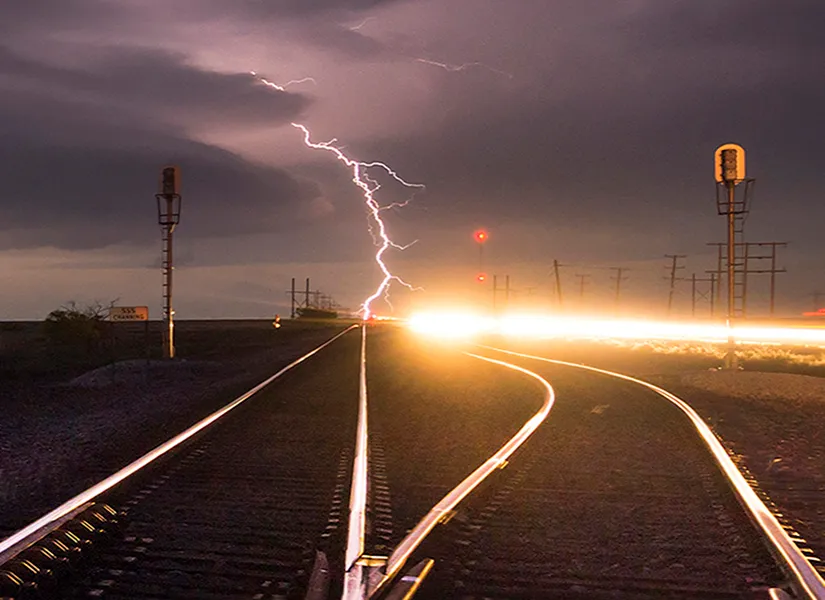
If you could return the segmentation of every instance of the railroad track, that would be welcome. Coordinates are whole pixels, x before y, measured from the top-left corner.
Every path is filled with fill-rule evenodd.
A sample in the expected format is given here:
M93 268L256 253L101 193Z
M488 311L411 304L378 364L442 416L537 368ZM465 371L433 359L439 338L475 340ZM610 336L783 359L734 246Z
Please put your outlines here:
M423 598L782 598L786 589L804 597L822 597L822 581L790 535L735 481L728 467L717 465L688 419L658 392L627 381L616 384L605 375L488 349L466 354L415 347L396 330L375 328L367 345L365 327L312 352L313 377L294 377L289 367L232 404L233 409L175 444L175 449L118 476L122 481L104 483L0 543L0 570L8 597L197 598L404 598L414 593Z
M772 514L751 486L757 487L747 473L743 477L713 434L678 397L634 378L586 367L491 349L493 356L506 356L552 380L561 398L552 418L510 468L509 481L495 494L479 500L440 551L454 563L444 577L430 579L437 597L657 598L662 597L721 598L784 597L779 585L801 597L824 598L821 561L781 513Z
M342 570L341 549L344 543L347 494L353 451L358 380L358 339L352 333L334 341L311 357L318 378L296 377L291 365L254 393L248 393L199 424L200 430L192 430L159 448L2 543L0 547L0 597L30 598L279 598L304 597L316 564L323 564L327 555L329 570Z

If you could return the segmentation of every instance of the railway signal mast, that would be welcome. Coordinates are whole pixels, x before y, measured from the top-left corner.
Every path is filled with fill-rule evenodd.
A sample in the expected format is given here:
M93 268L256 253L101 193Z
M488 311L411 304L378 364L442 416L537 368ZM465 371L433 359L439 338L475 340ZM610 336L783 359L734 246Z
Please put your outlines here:
M747 180L745 176L745 151L740 145L729 143L721 146L715 150L714 171L717 187L717 206L718 214L727 216L727 268L728 300L727 313L728 347L725 359L725 369L738 369L732 325L735 315L736 235L736 217L745 213L747 209L749 191L754 180ZM737 201L736 187L745 181L744 191ZM720 190L727 192L720 199Z
M478 273L476 279L477 283L484 283L486 280L486 274L484 270L483 250L485 242L488 240L489 236L486 230L482 229L474 231L474 238L478 245L479 249L479 262Z
M173 232L180 219L181 202L180 187L180 169L176 166L165 166L161 172L160 192L156 196L158 216L158 222L162 229L163 247L162 251L163 295L163 314L165 325L163 340L164 358L174 358L175 354L174 339L174 314L172 298L173 282Z

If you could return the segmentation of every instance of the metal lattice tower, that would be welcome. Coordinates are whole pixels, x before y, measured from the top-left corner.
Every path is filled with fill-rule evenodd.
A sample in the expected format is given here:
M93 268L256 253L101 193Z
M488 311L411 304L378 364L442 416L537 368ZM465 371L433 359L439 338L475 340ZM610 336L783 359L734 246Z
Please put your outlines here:
M162 229L162 259L161 263L163 280L162 286L163 298L163 313L165 324L164 337L164 358L171 358L175 357L174 334L173 285L174 264L173 259L173 232L180 219L181 197L179 193L180 187L180 177L179 168L175 166L163 167L161 179L161 190L156 196L158 215L158 222Z

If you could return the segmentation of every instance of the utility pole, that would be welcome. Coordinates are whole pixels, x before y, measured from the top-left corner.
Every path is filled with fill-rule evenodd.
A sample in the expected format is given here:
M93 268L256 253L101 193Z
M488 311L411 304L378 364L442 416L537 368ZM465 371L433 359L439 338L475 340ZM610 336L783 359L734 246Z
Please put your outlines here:
M712 319L715 315L715 310L717 303L718 290L719 286L717 284L717 277L715 273L711 273L710 278L710 282L711 286L710 291L710 315Z
M620 313L619 312L621 293L621 282L628 278L622 274L626 269L622 267L611 267L611 271L612 270L616 271L616 275L615 279L616 283L615 289L614 308L616 314Z
M691 278L692 285L691 296L691 317L695 317L696 293L696 285L697 281L695 271Z
M770 245L771 249L771 253L770 258L771 262L770 273L770 316L773 317L775 313L775 300L776 278L776 274L782 272L786 272L786 269L776 269L776 253L777 247L786 247L788 243L782 242L769 242L764 245Z
M770 315L773 316L775 312L776 274L786 272L785 268L777 268L777 248L787 247L787 242L770 241L772 242L735 242L735 254L743 256L742 261L736 264L741 268L737 271L741 276L741 291L738 298L739 304L738 309L735 306L734 313L738 310L739 316L745 317L748 313L748 294L751 280L750 276L754 274L770 274ZM715 242L709 244L717 247L717 269L706 273L715 274L720 283L723 272L722 265L724 257L722 250L724 243ZM753 265L764 265L764 261L770 261L770 267L754 268ZM767 253L762 248L769 248Z
M717 245L717 266L716 275L717 279L716 296L716 304L721 306L721 292L722 288L721 284L723 271L723 247L721 243Z
M691 316L695 318L697 298L701 298L709 301L711 318L714 314L715 275L716 274L711 273L709 278L697 278L695 273L693 273L691 279L692 284L691 301ZM697 285L699 283L703 283L706 282L711 283L707 292L700 291Z
M562 289L561 287L559 263L555 258L553 261L553 266L555 278L555 288L558 307L560 309L564 308L563 307Z
M771 262L770 285L770 290L769 313L772 318L775 313L775 287L777 270L776 269L776 250L777 244L773 242L771 250Z
M666 254L665 257L671 259L670 283L667 310L667 316L670 317L672 311L672 307L675 289L675 284L677 279L676 275L677 271L685 268L684 265L678 265L678 260L682 258L686 258L686 255L680 255L676 254L672 255Z
M497 275L493 274L493 284L492 288L493 298L493 310L495 311L497 308L497 294L500 290L505 292L505 310L507 307L507 303L509 302L510 290L509 275L505 276L505 288L499 288L497 282Z
M291 314L290 318L295 320L296 314L296 280L293 276L291 279L291 292L290 290L291 298Z
M584 297L585 287L590 277L590 274L574 274L579 280L579 300L580 308L583 307L584 301Z
M180 185L180 169L176 166L165 166L161 172L160 192L156 195L158 222L162 229L162 235L163 247L162 251L163 297L163 313L165 324L163 338L163 354L165 358L174 358L175 354L174 335L173 284L173 232L180 219L181 204Z

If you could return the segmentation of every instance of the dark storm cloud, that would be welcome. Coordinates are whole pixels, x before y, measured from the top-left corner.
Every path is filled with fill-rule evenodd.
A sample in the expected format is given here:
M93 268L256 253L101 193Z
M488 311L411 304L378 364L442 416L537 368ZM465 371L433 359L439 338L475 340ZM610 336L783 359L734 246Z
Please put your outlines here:
M339 54L338 59L346 58L365 59L391 54L391 50L383 43L358 31L356 21L371 10L402 3L403 0L278 0L270 2L247 0L235 2L198 2L188 5L188 10L200 20L233 20L243 26L258 30L270 29L281 34L285 30L308 46L334 51Z
M337 91L324 87L324 77L339 67L392 65L402 78L434 89L433 113L408 135L393 131L358 141L357 155L383 158L417 180L426 181L429 192L409 207L409 213L441 205L446 221L489 217L576 219L608 222L642 216L651 223L687 198L712 197L709 164L714 147L729 140L743 143L763 179L788 175L795 166L812 181L825 156L814 129L825 94L825 81L818 77L818 59L825 54L825 38L816 30L825 13L820 1L795 0L779 8L775 2L688 0L609 3L593 0L577 2L455 3L456 9L422 1L422 12L440 10L440 17L380 42L355 27L365 16L386 15L396 6L407 11L418 4L399 0L253 1L228 2L189 0L161 14L167 25L227 24L225 38L215 41L231 49L235 34L257 40L275 55L281 39L300 65L302 49L328 50L329 70L310 73L320 81L316 92L327 107L335 105ZM99 49L82 67L62 68L0 50L0 129L38 164L52 164L63 147L82 147L85 152L140 157L144 168L154 172L151 149L168 146L168 154L219 165L225 155L229 171L268 172L221 151L188 141L190 129L208 123L226 126L278 125L309 111L309 98L268 89L245 74L226 75L192 67L184 55L127 46ZM96 28L129 29L132 18L151 45L153 10L167 5L149 0L143 5L85 0L39 1L4 5L20 31L92 33ZM266 196L267 185L278 191L272 195L308 198L316 193L282 174L243 196ZM415 62L418 53L429 60L449 62L481 61L490 67L457 72ZM388 92L386 114L411 108ZM349 115L341 125L352 133L361 121ZM341 166L317 157L337 177ZM210 197L233 196L231 184ZM190 35L186 40L196 54L201 42ZM337 195L349 184L344 177Z
M314 186L298 182L280 170L253 165L226 151L173 136L151 133L133 136L131 143L113 147L90 145L58 146L19 141L12 147L4 145L0 154L0 180L4 181L3 201L0 205L4 234L4 247L27 247L51 245L63 248L93 248L121 242L143 242L156 236L155 195L160 167L170 163L181 166L184 220L189 237L228 235L284 229L286 223L300 223L301 204L318 195Z
M673 47L684 45L721 47L733 45L739 45L772 50L784 55L795 54L800 50L821 48L825 45L821 33L821 24L825 18L825 6L818 0L794 0L780 5L769 0L730 0L726 2L718 2L681 0L668 3L652 3L631 28L631 32L646 44Z
M25 32L30 29L45 30L59 29L64 30L79 30L94 26L98 26L112 21L123 14L123 8L116 3L105 0L5 0L2 4L0 23L0 31L15 34Z
M225 75L195 69L174 56L154 51L113 51L101 62L83 71L54 68L4 50L0 54L0 178L5 186L0 206L3 247L55 246L67 248L98 247L118 242L143 240L156 235L154 199L159 168L169 162L182 165L185 197L197 199L187 219L193 236L276 230L288 214L296 219L306 216L301 205L318 195L315 185L300 183L279 169L252 164L227 151L189 139L181 124L211 124L214 118L222 125L279 125L297 116L309 102L303 97L271 90L249 76Z
M118 53L103 65L90 84L91 91L104 95L109 99L165 112L173 112L176 118L195 119L215 119L228 124L244 124L249 123L274 124L283 123L295 118L309 105L308 99L300 95L274 90L263 85L248 74L229 75L204 71L187 66L181 57L162 52L134 50Z
M360 12L401 3L405 0L237 0L228 3L224 1L206 3L199 1L198 5L208 4L214 14L225 14L230 11L247 17L254 20L267 19L279 19L285 17L337 14L349 12Z
M814 2L793 3L785 9L768 2L692 2L646 4L642 9L591 23L559 47L546 44L528 27L519 42L537 52L534 68L520 71L513 82L499 81L487 74L443 73L437 129L427 129L398 145L389 136L367 152L426 173L431 194L422 203L448 198L456 221L472 216L546 215L552 218L579 217L593 222L640 217L651 222L669 212L712 197L711 158L715 147L730 140L743 143L762 172L751 172L765 182L789 176L786 164L801 167L800 177L815 177L816 165L825 161L825 147L815 139L815 128L825 96L825 85L813 65L825 55L825 40L810 23L824 23L825 8ZM569 23L547 17L557 31L570 31Z
M242 125L251 123L276 124L288 122L301 114L309 104L309 99L301 95L274 90L264 85L249 74L226 74L206 71L187 64L181 55L151 49L133 48L129 49L105 48L100 51L101 58L86 69L59 68L28 59L0 46L0 74L7 82L0 81L0 88L14 89L24 85L39 88L44 96L84 102L108 107L114 106L145 114L153 120L171 117L179 122L200 123L211 119L227 125Z

